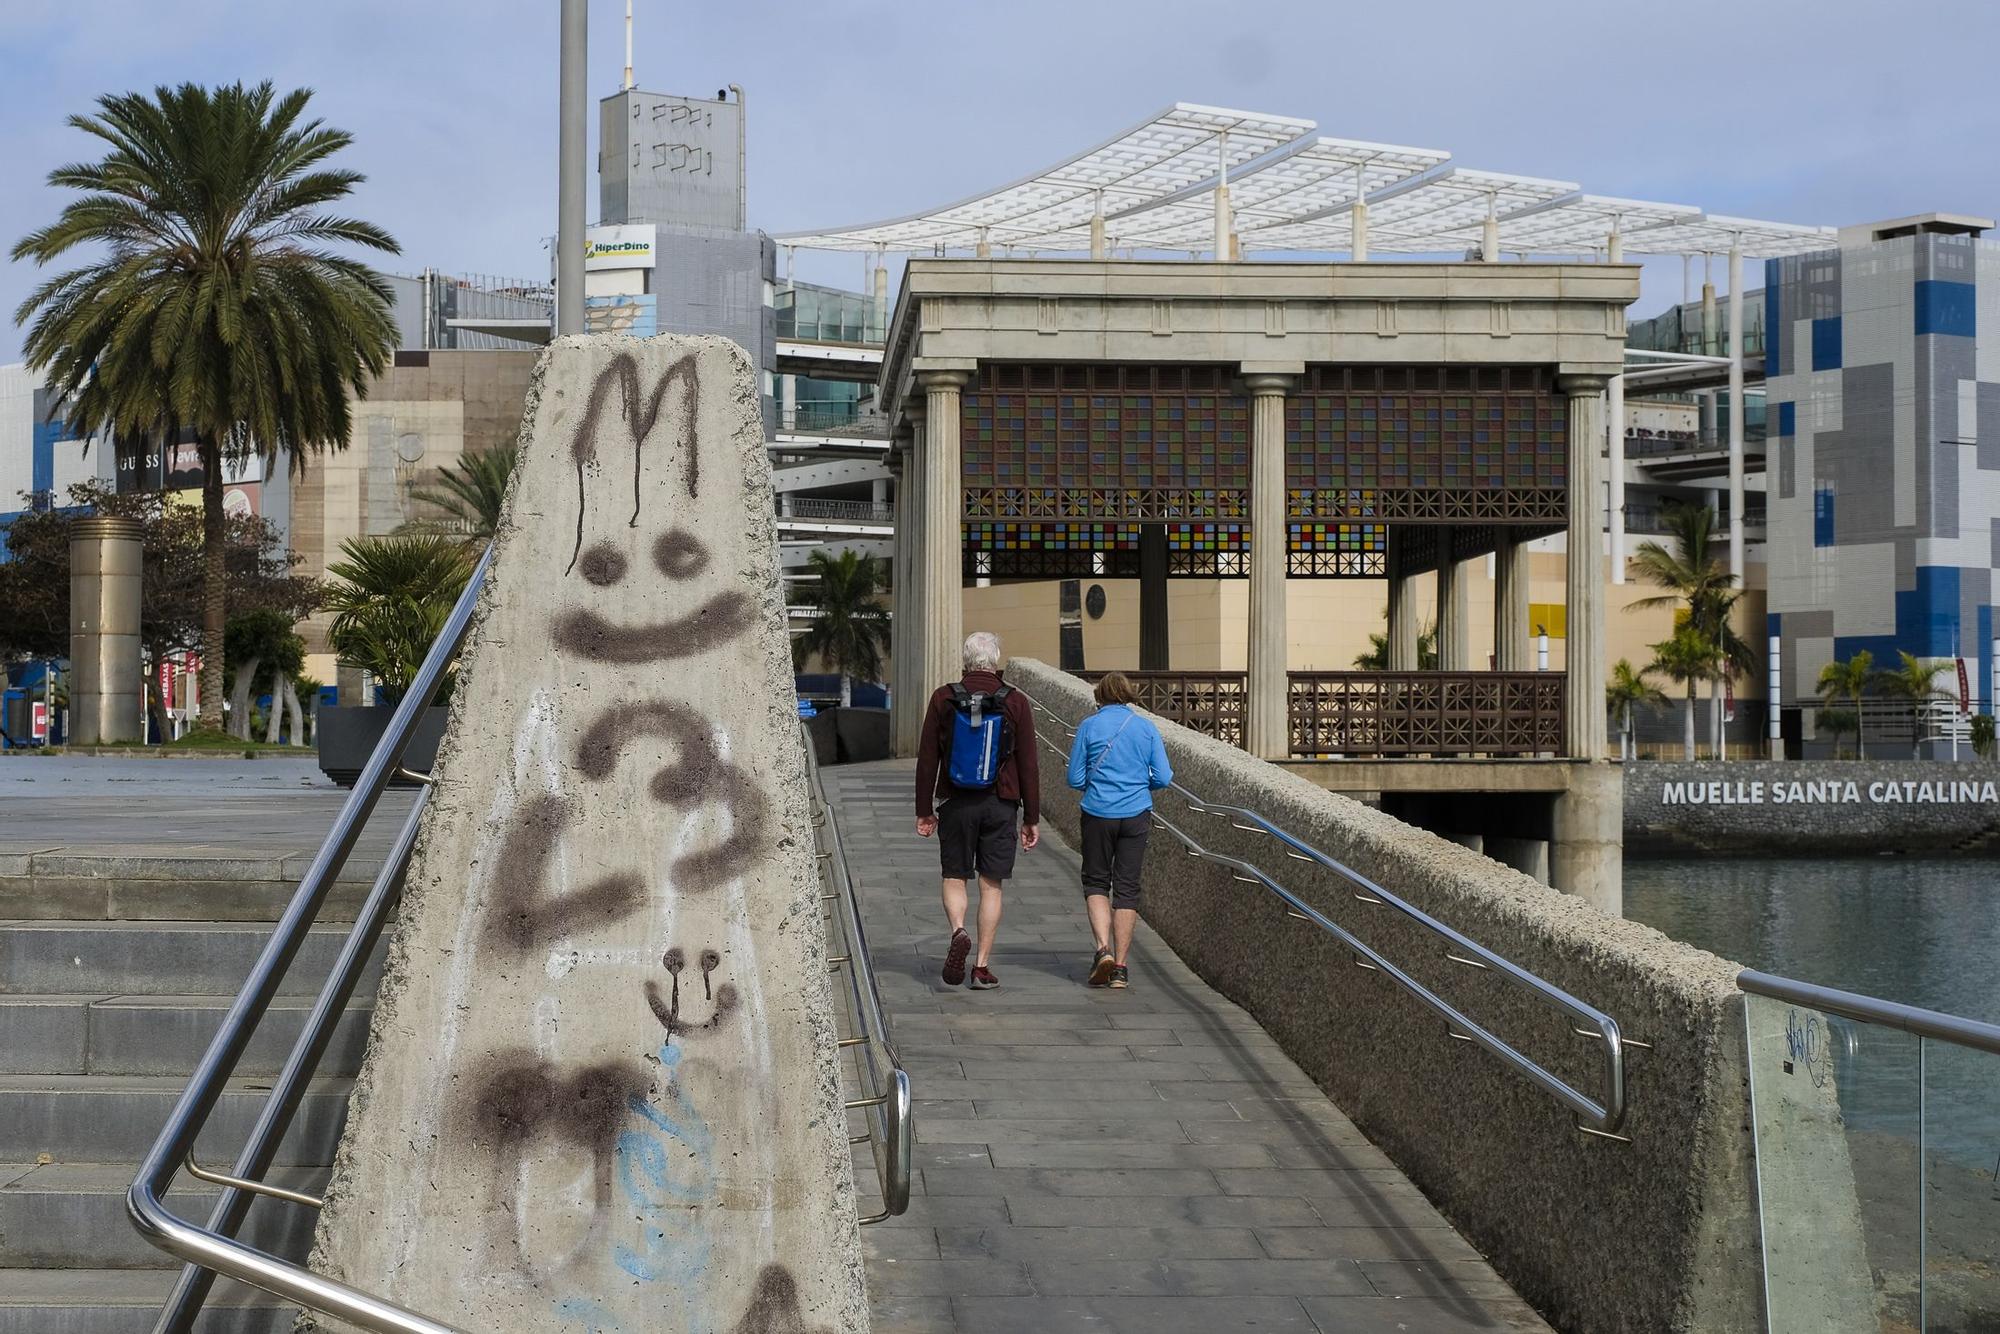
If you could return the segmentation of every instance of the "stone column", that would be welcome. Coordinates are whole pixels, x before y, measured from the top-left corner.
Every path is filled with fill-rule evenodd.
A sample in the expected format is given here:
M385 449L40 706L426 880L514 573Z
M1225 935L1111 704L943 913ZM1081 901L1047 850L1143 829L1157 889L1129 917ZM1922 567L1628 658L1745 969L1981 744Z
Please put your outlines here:
M1514 540L1503 528L1496 555L1495 610L1495 667L1501 671L1531 671L1534 667L1529 614L1529 550L1526 542Z
M1565 756L1590 761L1603 760L1608 739L1604 694L1606 679L1604 629L1605 599L1603 563L1602 460L1604 375L1565 375L1558 382L1568 399L1567 635Z
M1170 633L1168 621L1168 585L1169 557L1166 530L1163 524L1149 523L1141 526L1139 553L1140 592L1139 643L1140 670L1163 671L1170 669Z
M71 743L85 745L144 741L144 683L140 647L140 624L143 528L136 520L92 516L74 522L70 537L70 577ZM203 671L222 671L222 663L203 662ZM204 725L220 730L222 719L202 719Z
M907 483L906 439L897 439L886 460L894 481L893 494L895 538L892 553L891 693L891 735L894 754L908 755L915 741L909 727L913 694L918 688L908 659L915 619L912 596L910 563L911 551L910 489Z
M927 371L918 376L926 401L922 443L924 476L923 617L922 634L925 692L960 675L962 666L963 630L962 577L962 532L963 492L960 446L962 389L970 378L964 371Z
M1389 671L1406 672L1419 670L1419 616L1414 579L1406 573L1407 561L1403 553L1404 536L1393 528L1388 535L1386 569L1388 576L1387 666Z
M1287 661L1288 633L1286 588L1287 562L1284 399L1293 379L1288 375L1259 373L1244 377L1252 398L1251 478L1251 562L1250 566L1246 749L1261 759L1282 759L1290 753Z
M1454 528L1445 527L1438 529L1437 612L1437 649L1439 670L1461 672L1472 670L1469 638L1469 593L1464 566L1456 557Z

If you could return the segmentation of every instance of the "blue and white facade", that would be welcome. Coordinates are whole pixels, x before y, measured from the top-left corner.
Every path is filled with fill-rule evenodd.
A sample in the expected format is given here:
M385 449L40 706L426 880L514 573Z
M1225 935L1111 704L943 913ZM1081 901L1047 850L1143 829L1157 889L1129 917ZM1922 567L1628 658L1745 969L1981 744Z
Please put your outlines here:
M80 481L98 480L112 486L115 478L115 461L110 450L89 448L89 441L75 437L58 414L51 418L57 399L43 384L40 375L21 364L0 366L0 559L5 557L5 531L21 513L65 502L69 488Z
M1782 694L1787 701L1811 698L1822 665L1868 649L1879 665L1894 665L1900 650L1929 660L1965 656L1976 696L1993 677L1994 602L2000 595L2000 247L1977 238L1984 220L1930 217L1842 231L1840 249L1768 261L1764 293L1767 370L1769 632L1781 640Z

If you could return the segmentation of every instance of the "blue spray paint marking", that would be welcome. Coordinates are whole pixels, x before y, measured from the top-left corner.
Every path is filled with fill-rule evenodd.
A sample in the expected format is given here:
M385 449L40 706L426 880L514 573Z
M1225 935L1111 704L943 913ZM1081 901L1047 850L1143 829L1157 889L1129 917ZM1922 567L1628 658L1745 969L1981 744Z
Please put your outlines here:
M713 1199L715 1184L712 1133L674 1077L682 1053L668 1042L658 1053L667 1082L658 1105L635 1096L628 1107L647 1124L621 1133L616 1146L616 1184L625 1202L634 1210L644 1229L641 1247L617 1246L614 1261L626 1273L647 1283L668 1277L684 1284L707 1269L711 1248L702 1214L688 1206Z
M581 1322L583 1326L581 1334L623 1334L623 1326L616 1316L596 1301L586 1298L572 1298L557 1303L556 1310L558 1317L565 1322Z

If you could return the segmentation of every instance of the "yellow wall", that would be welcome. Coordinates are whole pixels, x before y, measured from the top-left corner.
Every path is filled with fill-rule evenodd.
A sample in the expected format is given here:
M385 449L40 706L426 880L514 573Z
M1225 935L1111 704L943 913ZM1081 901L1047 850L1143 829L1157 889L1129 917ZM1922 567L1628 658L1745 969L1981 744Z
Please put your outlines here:
M1387 584L1381 580L1294 580L1288 581L1288 668L1297 671L1347 670L1370 646L1368 635L1386 631ZM1170 663L1178 670L1245 670L1247 663L1248 581L1244 580L1175 579L1169 582ZM964 590L965 630L987 629L1000 635L1007 653L1059 662L1059 582L1038 581ZM1093 585L1104 588L1106 610L1101 618L1082 617L1086 668L1134 670L1139 660L1138 581L1102 578L1079 580L1085 596ZM1606 660L1642 666L1652 658L1650 645L1671 635L1673 612L1668 608L1630 609L1660 590L1640 584L1611 585L1606 564ZM1474 669L1486 669L1493 646L1493 582L1485 559L1475 559L1466 567ZM1530 603L1565 603L1566 559L1560 551L1530 553ZM1764 643L1765 593L1754 587L1740 600L1734 620L1738 634L1760 651ZM1427 574L1417 579L1420 624L1435 623L1435 578ZM1566 666L1566 640L1552 633L1549 667L1558 672ZM1761 696L1764 682L1760 672L1737 686L1746 696Z

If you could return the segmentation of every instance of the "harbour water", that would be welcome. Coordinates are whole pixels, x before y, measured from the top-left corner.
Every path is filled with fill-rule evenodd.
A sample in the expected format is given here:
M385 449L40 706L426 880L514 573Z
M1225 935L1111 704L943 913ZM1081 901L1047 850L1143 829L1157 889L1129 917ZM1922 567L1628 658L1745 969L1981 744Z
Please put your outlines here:
M2000 863L1974 858L1707 859L1628 859L1625 870L1625 914L1680 940L1766 972L2000 1024ZM1923 1095L1931 1149L1992 1172L2000 1158L2000 1059L1930 1043ZM1834 1057L1842 1073L1842 1106L1854 1128L1916 1140L1918 1106L1916 1042L1900 1031L1841 1024Z

